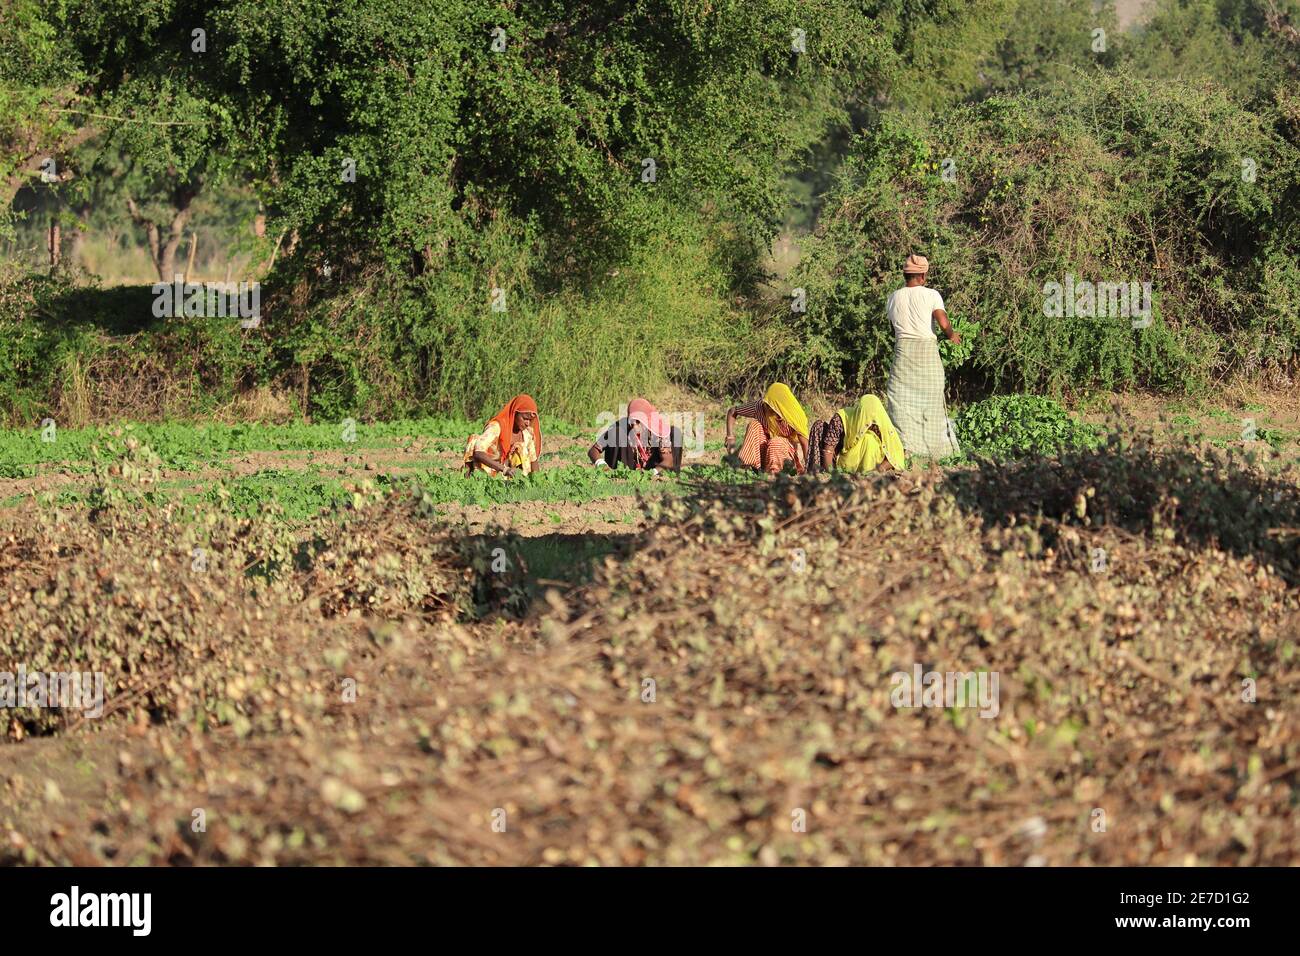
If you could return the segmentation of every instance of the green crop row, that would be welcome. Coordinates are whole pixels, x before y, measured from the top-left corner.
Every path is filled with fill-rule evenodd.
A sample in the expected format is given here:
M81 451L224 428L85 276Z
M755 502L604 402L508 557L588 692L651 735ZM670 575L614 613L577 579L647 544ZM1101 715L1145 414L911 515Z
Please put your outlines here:
M426 418L367 423L338 423L242 424L169 422L159 423L135 423L79 429L59 429L57 425L19 430L0 430L0 478L34 477L40 464L64 464L74 471L87 470L95 447L130 437L149 446L166 467L185 468L221 460L231 453L266 451L345 451L380 448L408 448L417 440L446 440L452 447L480 428L482 424L454 418ZM577 433L582 429L565 422L548 422L548 427L561 434Z

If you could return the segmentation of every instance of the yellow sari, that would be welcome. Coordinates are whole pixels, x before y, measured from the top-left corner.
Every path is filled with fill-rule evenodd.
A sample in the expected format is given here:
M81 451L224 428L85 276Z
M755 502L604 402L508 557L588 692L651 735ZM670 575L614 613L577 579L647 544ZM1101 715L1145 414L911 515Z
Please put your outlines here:
M843 471L865 473L873 472L886 458L896 468L902 470L905 466L904 448L900 437L880 400L869 393L852 406L838 411L845 428L843 449L835 460L836 468Z
M764 395L763 402L767 410L764 417L764 425L769 435L777 435L782 433L777 422L777 416L806 442L809 434L809 426L806 413L787 385L780 383L775 383L769 387Z

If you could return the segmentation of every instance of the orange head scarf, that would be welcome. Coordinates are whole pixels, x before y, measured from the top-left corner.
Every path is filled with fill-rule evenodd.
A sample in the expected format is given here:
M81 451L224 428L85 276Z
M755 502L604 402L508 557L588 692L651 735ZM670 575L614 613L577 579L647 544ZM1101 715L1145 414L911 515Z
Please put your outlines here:
M496 421L500 427L499 440L500 455L499 460L504 463L512 448L516 412L531 412L537 415L538 411L535 401L527 394L519 394L509 401L491 421ZM532 421L536 453L540 458L541 448L540 415Z

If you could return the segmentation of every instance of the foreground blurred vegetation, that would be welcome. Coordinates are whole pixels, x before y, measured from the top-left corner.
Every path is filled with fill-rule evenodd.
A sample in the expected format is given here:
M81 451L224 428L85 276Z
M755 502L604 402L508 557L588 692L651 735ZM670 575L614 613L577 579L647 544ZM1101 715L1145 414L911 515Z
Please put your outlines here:
M97 721L72 708L16 706L8 714L0 754L13 762L0 801L9 832L0 856L3 865L828 864L1286 866L1300 855L1295 776L1300 720L1295 669L1300 553L1280 530L1300 527L1300 477L1227 450L1157 447L1141 439L1047 458L903 475L698 482L683 495L644 499L645 530L636 536L520 535L494 526L478 532L435 513L445 487L358 492L329 510L292 522L277 501L184 501L151 509L155 466L141 445L104 449L90 506L0 508L0 624L13 657L35 672L72 659L112 690ZM936 673L991 674L993 707L898 707L895 677L920 661ZM609 549L590 583L552 588L557 551L570 569L603 543ZM507 793L511 839L475 838ZM869 596L872 622L844 612L844 594ZM204 833L189 826L192 804L219 809ZM793 793L816 825L791 829ZM1110 823L1104 838L1093 825L1099 805ZM362 692L340 707L340 686Z
M954 316L980 320L978 342L957 373L963 394L1139 387L1185 392L1238 375L1266 385L1292 381L1299 357L1300 5L1296 0L1156 0L1136 27L1121 31L1113 5L1081 0L756 0L530 4L520 10L469 0L416 9L395 0L237 0L213 4L13 0L0 14L0 415L13 424L220 415L251 418L369 419L451 413L477 418L519 390L575 421L670 385L733 395L778 372L801 389L880 389L889 351L882 306L906 251L925 251ZM1150 281L1156 294L1152 326L1043 316L1041 286L1065 278ZM155 318L150 282L181 272L196 280L262 281L262 322ZM773 275L772 244L805 252L789 278ZM59 264L52 268L45 242L52 222L60 226ZM806 289L807 312L790 311L792 289Z

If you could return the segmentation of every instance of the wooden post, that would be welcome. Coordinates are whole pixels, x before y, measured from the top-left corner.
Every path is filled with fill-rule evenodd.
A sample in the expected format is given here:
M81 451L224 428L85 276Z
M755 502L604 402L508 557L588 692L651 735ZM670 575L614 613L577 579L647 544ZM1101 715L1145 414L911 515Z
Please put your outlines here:
M187 264L184 276L184 281L187 285L194 263L197 245L197 235L196 231L192 231Z
M57 268L60 262L61 246L61 233L59 224L56 217L52 216L51 218L48 241L48 248L51 268Z

